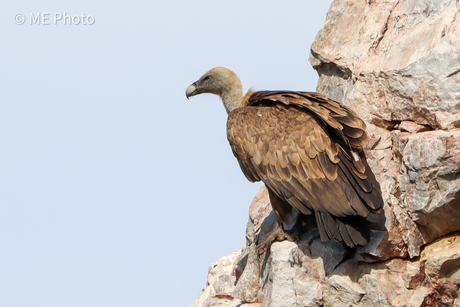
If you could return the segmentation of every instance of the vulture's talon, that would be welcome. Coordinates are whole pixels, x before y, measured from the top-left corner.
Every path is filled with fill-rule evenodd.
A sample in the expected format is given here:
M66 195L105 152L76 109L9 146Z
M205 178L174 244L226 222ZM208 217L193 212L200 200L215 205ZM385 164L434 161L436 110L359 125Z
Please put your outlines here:
M256 249L257 253L259 256L263 254L270 248L272 243L276 241L282 241L287 240L293 242L297 242L298 238L297 234L291 234L284 230L281 224L277 223L277 225L274 230L269 233L264 237L260 243L257 243Z

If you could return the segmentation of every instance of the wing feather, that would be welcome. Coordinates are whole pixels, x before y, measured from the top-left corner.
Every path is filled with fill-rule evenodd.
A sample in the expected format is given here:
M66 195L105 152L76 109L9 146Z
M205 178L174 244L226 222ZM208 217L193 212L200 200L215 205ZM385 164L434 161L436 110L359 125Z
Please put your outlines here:
M247 99L247 106L238 108L230 113L227 125L228 137L230 144L243 172L250 181L264 181L266 185L276 196L304 214L315 212L321 237L345 242L351 246L362 243L367 240L358 226L343 220L351 216L367 217L371 213L379 213L383 203L381 196L380 187L367 163L362 149L367 142L366 126L362 120L350 110L320 94L314 93L277 91L279 92L255 92Z

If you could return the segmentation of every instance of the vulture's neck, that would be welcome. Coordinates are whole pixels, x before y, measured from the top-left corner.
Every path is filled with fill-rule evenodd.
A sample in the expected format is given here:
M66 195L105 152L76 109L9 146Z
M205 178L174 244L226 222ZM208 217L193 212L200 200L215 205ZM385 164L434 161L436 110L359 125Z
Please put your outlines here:
M220 95L223 102L225 108L228 114L234 110L242 106L243 106L243 95L242 86L240 80L236 78L232 80L231 84L227 84L227 86L221 95Z

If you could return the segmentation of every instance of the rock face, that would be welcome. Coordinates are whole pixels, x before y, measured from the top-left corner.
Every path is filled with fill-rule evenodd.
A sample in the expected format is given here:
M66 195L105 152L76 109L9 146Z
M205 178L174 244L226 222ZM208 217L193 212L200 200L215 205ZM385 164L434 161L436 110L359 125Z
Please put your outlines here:
M421 246L441 236L460 229L460 203L459 198L460 168L459 150L460 132L457 128L460 122L460 10L458 1L397 1L335 1L329 10L327 20L312 46L310 61L320 75L318 86L319 91L353 109L368 123L368 129L371 139L367 153L372 167L382 185L388 206L390 234L398 232L402 238L390 238L391 244L400 248L394 248L392 254L376 254L379 258L408 255L412 257L419 255Z
M325 24L318 34L312 46L310 61L319 74L318 91L353 109L367 122L370 139L366 153L370 164L380 183L385 203L386 231L373 231L369 245L353 250L347 249L340 243L321 241L316 229L304 234L297 243L285 241L273 243L269 251L259 257L255 251L254 241L257 235L264 236L276 223L265 188L261 188L250 208L250 217L246 233L247 244L242 250L219 259L210 268L207 285L192 307L213 306L415 306L460 306L460 139L460 28L460 2L452 0L417 0L357 1L335 0L329 11Z

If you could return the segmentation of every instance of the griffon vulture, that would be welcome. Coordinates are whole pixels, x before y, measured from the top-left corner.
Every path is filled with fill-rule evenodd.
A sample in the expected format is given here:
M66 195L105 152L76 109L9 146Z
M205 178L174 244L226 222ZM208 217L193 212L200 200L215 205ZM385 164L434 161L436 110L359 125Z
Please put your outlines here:
M382 210L383 202L379 185L367 162L363 149L368 140L365 123L351 110L320 94L316 93L289 91L251 91L243 96L241 81L234 72L222 67L218 67L210 70L185 90L187 98L204 93L212 93L220 96L228 114L227 129L227 137L233 152L245 176L250 182L263 181L268 189L271 204L278 220L278 225L273 234L264 239L265 246L275 239L291 238L300 232L302 221L308 215L314 215L321 239L326 240L342 241L350 247L367 245L369 237L368 221L377 220Z

